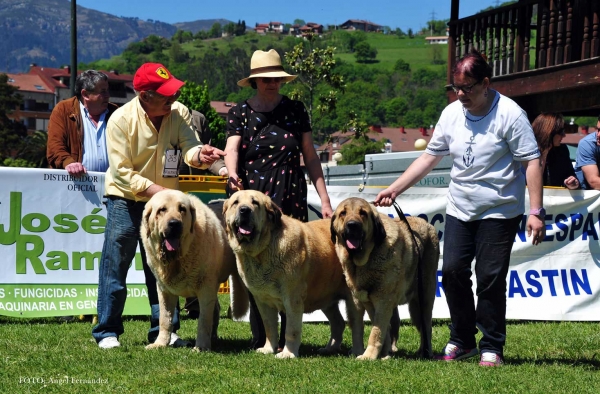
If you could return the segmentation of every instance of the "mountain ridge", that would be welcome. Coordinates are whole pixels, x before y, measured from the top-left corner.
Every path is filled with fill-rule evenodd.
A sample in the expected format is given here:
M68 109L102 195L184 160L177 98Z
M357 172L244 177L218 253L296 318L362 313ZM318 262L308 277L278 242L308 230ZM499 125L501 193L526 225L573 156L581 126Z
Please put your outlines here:
M32 62L48 67L59 67L70 63L70 35L71 3L65 0L0 0L0 34L4 39L0 41L0 53L6 57L0 60L0 70L7 72L26 72ZM200 30L208 30L216 21L222 24L230 22L224 19L199 20L190 22L181 22L174 24L150 20L144 21L137 18L121 17L87 8L77 5L78 62L89 62L118 55L131 43L139 41L152 34L170 39L178 29L191 31L195 33Z

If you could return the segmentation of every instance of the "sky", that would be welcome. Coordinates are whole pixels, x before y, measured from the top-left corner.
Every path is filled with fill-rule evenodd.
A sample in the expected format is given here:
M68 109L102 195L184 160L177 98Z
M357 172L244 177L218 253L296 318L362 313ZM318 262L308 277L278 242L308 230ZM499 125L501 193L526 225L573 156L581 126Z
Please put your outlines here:
M223 0L219 1L183 0L76 0L77 5L118 16L137 17L143 20L152 19L168 23L187 22L204 19L225 19L235 22L243 19L248 27L253 27L257 23L267 23L271 21L291 23L296 19L328 25L344 23L347 19L363 19L392 29L399 28L406 32L410 28L417 31L426 26L427 21L449 19L451 0L294 0L279 2L272 0ZM459 18L470 16L485 8L503 3L499 0L460 0Z

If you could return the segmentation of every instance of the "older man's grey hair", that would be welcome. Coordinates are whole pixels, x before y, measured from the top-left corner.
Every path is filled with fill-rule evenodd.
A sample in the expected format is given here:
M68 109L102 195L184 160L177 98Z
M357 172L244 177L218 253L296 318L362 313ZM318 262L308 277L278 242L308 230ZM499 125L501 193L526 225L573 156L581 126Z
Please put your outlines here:
M91 92L95 90L97 84L101 81L108 81L108 76L100 71L94 70L87 70L78 75L75 84L75 96L82 102L81 91L84 90Z

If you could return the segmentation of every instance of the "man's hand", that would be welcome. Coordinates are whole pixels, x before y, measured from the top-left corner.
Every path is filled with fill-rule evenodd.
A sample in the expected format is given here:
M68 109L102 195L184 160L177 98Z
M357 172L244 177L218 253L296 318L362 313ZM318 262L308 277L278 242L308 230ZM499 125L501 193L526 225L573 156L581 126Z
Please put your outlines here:
M68 164L65 168L65 169L71 176L75 177L79 177L87 173L87 172L86 168L81 164L83 163L76 162Z
M543 220L539 216L533 215L529 215L526 228L527 228L527 235L532 237L532 244L537 245L541 243L545 237L545 225Z
M199 158L200 164L209 165L220 158L220 156L225 156L226 153L216 148L206 144L202 146L200 151Z

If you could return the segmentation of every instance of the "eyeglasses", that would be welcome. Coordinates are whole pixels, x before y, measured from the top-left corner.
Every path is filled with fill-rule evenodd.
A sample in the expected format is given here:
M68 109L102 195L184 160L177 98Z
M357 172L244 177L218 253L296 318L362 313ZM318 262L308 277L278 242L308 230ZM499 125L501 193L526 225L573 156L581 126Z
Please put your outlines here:
M282 81L284 79L280 77L273 77L275 78L267 77L262 77L261 80L264 84L268 84L273 82L274 83L278 83Z
M479 81L472 84L473 85L466 86L462 86L462 87L454 85L453 83L451 86L452 90L457 94L462 90L463 93L468 94L472 92L474 86L482 82L483 81Z

